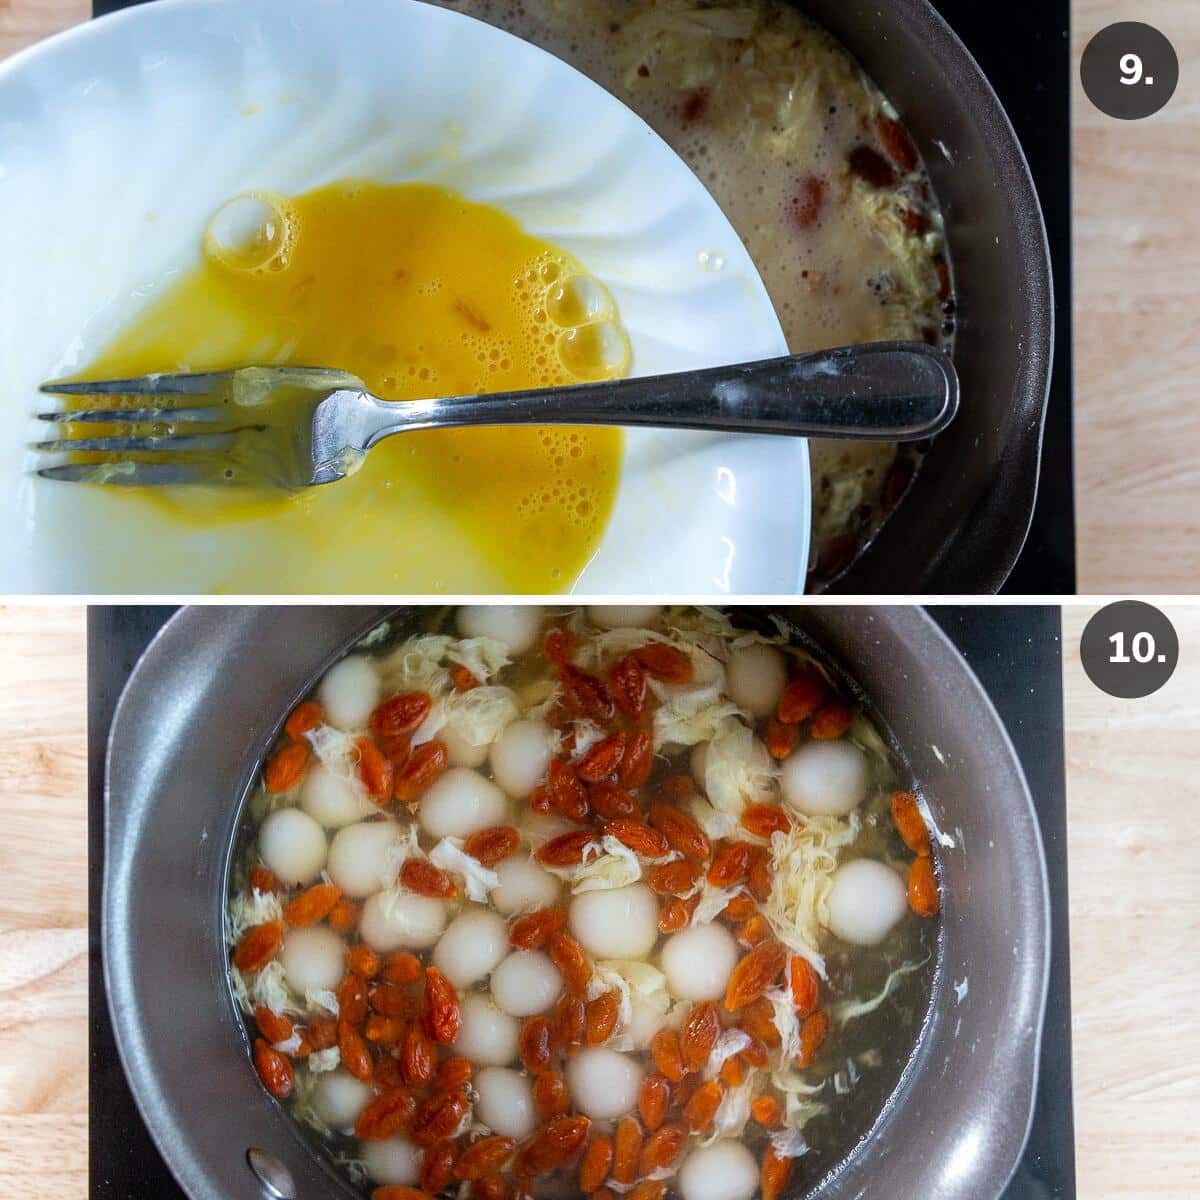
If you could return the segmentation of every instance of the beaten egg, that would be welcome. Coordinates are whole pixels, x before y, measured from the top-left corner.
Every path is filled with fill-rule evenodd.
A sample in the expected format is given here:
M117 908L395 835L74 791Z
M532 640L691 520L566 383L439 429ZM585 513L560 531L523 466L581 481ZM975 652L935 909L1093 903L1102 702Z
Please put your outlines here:
M203 262L175 282L92 362L84 374L97 377L256 365L302 365L340 369L361 378L377 396L393 401L561 385L619 377L627 373L631 352L611 295L572 255L531 235L506 213L436 186L342 182L290 198L256 192L232 199L216 213L205 236ZM460 591L547 592L569 588L595 550L613 504L620 470L621 436L615 429L509 427L412 432L380 443L346 481L293 494L238 488L122 490L116 500L141 508L139 527L172 544L190 538L198 553L196 591L359 593ZM150 556L141 535L124 556L106 553L116 590L136 590L136 574Z

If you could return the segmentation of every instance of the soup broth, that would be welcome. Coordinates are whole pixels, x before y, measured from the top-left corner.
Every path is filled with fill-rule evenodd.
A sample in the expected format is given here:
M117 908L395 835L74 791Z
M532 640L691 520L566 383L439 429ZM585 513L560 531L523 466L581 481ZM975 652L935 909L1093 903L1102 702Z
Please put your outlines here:
M427 611L419 627L383 625L332 667L290 715L251 792L233 867L227 924L233 993L247 1020L254 1064L268 1092L284 1102L356 1184L380 1200L413 1200L416 1195L522 1196L631 1193L638 1199L772 1196L813 1185L872 1127L909 1058L927 1009L935 963L940 900L925 810L866 711L814 650L779 632L744 629L716 610L646 606L579 609L471 606Z

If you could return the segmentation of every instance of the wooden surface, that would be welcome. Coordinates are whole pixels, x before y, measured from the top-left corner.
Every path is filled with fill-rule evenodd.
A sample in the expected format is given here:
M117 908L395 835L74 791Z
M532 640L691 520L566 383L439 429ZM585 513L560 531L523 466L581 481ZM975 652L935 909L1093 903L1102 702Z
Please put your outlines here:
M0 817L5 833L0 842L0 1198L81 1197L86 1194L87 1138L87 858L84 617L82 608L0 608Z
M1145 701L1112 700L1090 685L1078 661L1079 636L1090 610L1076 606L1065 611L1064 638L1075 1101L1079 1198L1105 1200L1189 1200L1200 1193L1200 1141L1195 1132L1200 1106L1200 1022L1197 1018L1200 977L1200 834L1196 782L1200 775L1200 607L1166 609L1179 633L1182 661L1167 686Z
M1200 4L1192 0L1073 0L1073 57L1076 64L1090 36L1112 22L1135 19L1157 26L1171 41L1182 64L1178 91L1163 111L1142 121L1124 122L1105 117L1083 95L1076 70L1074 81L1075 426L1079 593L1200 591L1200 409L1194 387L1200 372L1200 308L1196 301L1200 254Z
M1069 609L1064 622L1077 1160L1080 1200L1184 1200L1194 1195L1200 1160L1193 1119L1200 1110L1200 1033L1194 1016L1200 983L1200 828L1196 820L1196 782L1200 769L1200 607L1170 609L1183 647L1183 660L1173 680L1153 698L1138 702L1109 700L1091 687L1078 664L1078 638L1089 609ZM0 608L0 811L7 833L0 856L0 1197L83 1197L86 1189L86 773L83 613L79 608ZM30 1175L39 1181L35 1194L27 1190Z
M1200 591L1200 404L1195 403L1194 382L1200 375L1200 317L1195 281L1200 275L1200 95L1200 4L1192 0L1072 0L1074 63L1093 33L1114 21L1134 18L1157 25L1171 40L1183 65L1178 92L1165 110L1150 119L1126 123L1103 116L1084 96L1074 70L1074 224L1076 409L1075 420L1079 592L1085 593ZM0 56L87 17L90 0L0 0Z

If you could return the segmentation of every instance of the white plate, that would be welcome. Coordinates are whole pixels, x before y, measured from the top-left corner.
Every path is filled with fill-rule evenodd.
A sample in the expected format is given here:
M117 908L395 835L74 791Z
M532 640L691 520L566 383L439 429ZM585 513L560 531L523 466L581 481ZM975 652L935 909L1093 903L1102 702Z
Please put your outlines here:
M208 592L220 580L218 538L180 529L99 489L51 483L30 476L37 383L80 369L174 275L196 262L207 218L223 200L252 187L292 194L345 177L438 183L508 210L531 232L569 249L612 290L631 338L635 374L679 370L787 353L784 337L756 270L737 236L703 186L657 135L615 98L557 59L484 23L412 0L160 0L78 28L18 56L0 68L0 374L6 395L0 447L0 592ZM810 515L807 446L794 440L631 431L614 514L597 553L575 587L585 593L791 592L803 588ZM123 561L119 587L104 565Z

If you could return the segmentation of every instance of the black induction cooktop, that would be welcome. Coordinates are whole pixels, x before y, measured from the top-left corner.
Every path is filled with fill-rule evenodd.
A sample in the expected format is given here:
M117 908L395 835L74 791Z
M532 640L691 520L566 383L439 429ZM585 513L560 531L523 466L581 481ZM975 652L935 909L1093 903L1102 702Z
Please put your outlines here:
M1055 349L1038 499L1027 543L1003 591L1015 595L1073 595L1076 589L1072 423L1070 93L1069 0L1049 0L1006 6L979 4L977 0L930 0L977 59L1008 112L1027 157L1043 209L1051 255L1055 295ZM98 17L147 0L93 0L93 11Z
M1027 1148L1004 1200L1075 1200L1071 1073L1066 828L1059 610L1052 607L966 607L938 607L930 610L973 667L995 703L1024 766L1039 817L1046 850L1052 910L1052 952L1049 994L1043 1034L1043 1054L1034 1122ZM92 1200L184 1200L142 1123L120 1066L104 991L100 940L104 751L116 701L138 657L173 609L165 607L95 606L89 610L88 643L90 983L90 1167Z

